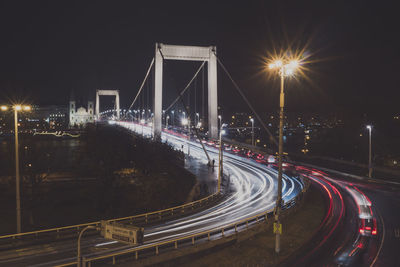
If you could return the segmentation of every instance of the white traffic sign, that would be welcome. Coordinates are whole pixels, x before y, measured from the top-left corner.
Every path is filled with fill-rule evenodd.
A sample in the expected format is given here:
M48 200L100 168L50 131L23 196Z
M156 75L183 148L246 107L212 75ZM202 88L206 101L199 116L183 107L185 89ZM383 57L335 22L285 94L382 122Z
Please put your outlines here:
M104 238L114 240L128 244L133 245L137 245L143 243L143 236L144 228L136 227L132 225L113 222L101 221L101 234Z

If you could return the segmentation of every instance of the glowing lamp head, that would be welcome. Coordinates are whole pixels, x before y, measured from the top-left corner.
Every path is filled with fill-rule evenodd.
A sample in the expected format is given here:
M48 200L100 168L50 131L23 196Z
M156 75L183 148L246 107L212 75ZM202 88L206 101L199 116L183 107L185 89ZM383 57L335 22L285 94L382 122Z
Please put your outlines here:
M32 110L31 109L31 106L23 106L23 110L28 111Z
M188 119L184 118L181 120L182 125L188 125Z
M221 132L221 135L225 135L226 134L226 130L221 130L220 134Z
M7 111L8 109L8 107L6 106L1 106L1 110L3 111Z
M290 68L285 68L284 72L284 76L292 76L294 73L294 69Z
M252 117L250 120L253 124L254 120Z
M17 112L18 111L22 110L22 106L20 105L15 105L14 108Z
M291 60L288 64L289 67L294 70L298 68L299 66L299 61L297 60Z
M282 60L276 60L274 63L275 67L278 68L282 67L283 63Z
M366 127L369 131L370 129L371 131L372 127L371 125L367 125Z

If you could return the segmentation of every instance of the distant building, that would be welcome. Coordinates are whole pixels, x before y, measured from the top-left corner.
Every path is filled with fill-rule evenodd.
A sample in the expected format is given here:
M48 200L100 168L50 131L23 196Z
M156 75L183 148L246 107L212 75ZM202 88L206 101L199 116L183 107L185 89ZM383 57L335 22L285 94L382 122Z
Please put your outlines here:
M82 127L86 125L88 123L93 123L95 118L94 113L94 102L92 101L88 101L87 106L86 108L82 106L78 108L75 100L70 100L69 111L69 126L72 127Z

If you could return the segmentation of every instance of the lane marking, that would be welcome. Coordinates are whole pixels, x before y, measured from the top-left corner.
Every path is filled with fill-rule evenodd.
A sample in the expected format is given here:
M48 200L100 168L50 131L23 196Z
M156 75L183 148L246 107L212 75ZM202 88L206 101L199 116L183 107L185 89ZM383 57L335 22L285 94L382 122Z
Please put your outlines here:
M382 224L383 229L383 233L381 243L379 247L378 252L375 257L370 266L370 267L374 267L373 266L377 260L379 255L380 255L381 249L382 249L385 237L385 227L384 223L383 218L380 213L378 209L376 209L376 212L379 214L380 220Z

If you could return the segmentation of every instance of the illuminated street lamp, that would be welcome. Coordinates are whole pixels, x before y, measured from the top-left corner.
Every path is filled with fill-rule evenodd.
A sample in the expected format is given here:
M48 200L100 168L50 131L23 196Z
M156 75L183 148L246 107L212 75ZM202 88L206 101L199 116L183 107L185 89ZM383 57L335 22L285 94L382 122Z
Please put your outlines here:
M169 116L168 114L166 117L166 129L168 129L168 121L170 117Z
M32 107L25 105L15 105L11 108L14 110L14 121L15 143L15 162L16 184L16 217L17 229L17 233L21 233L21 212L20 191L20 180L19 159L19 153L18 146L19 148L18 131L18 112L23 111L30 111ZM8 111L8 106L1 106L0 110L4 111Z
M175 111L173 110L171 111L172 117L172 123L171 123L173 127L174 125L174 115Z
M222 135L226 134L225 133L225 130L223 130L223 126L226 126L221 124L219 138L219 166L217 187L218 193L220 193L221 185L221 181L223 174L223 152Z
M200 122L199 113L194 114L196 115L196 119L195 123L196 127L199 123Z
M251 145L254 146L255 145L254 142L254 119L252 118L250 118L250 120L252 124L252 138Z
M284 78L286 77L293 76L295 72L299 67L300 64L298 60L294 59L291 60L279 59L269 64L269 69L274 70L278 70L281 79L280 96L280 113L279 136L279 145L278 176L278 190L276 206L275 217L275 224L277 229L275 229L276 234L275 247L275 252L278 253L280 252L280 228L281 230L280 221L280 213L282 198L282 167L283 145L283 131L284 109Z
M366 127L369 131L369 160L368 169L369 167L368 177L371 178L372 174L372 142L371 138L372 132L372 127L371 125L367 125Z

